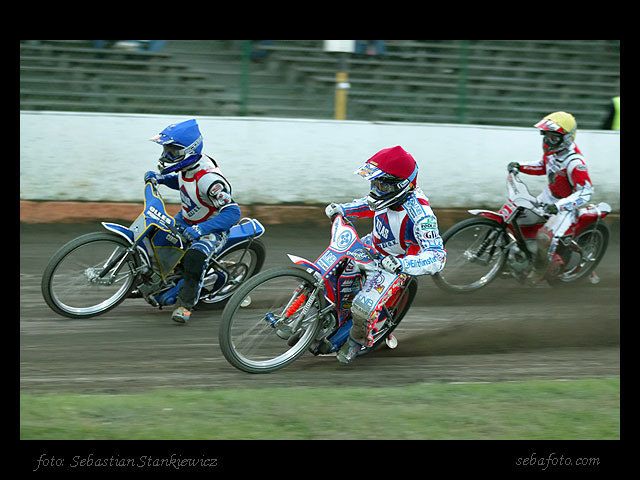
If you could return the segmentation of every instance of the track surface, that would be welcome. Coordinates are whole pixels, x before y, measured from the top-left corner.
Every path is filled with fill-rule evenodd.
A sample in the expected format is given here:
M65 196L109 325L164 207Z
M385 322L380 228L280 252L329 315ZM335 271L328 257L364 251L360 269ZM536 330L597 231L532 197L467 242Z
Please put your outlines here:
M157 310L140 299L129 299L108 314L87 320L73 320L58 316L46 306L40 292L40 279L46 264L55 251L66 242L83 233L103 230L98 221L91 224L21 224L20 273L20 386L22 392L126 393L152 389L287 386L388 386L422 382L480 382L529 380L534 378L561 379L620 376L620 252L619 229L614 227L608 251L597 271L601 278L599 285L584 284L557 289L548 287L526 288L511 280L497 279L484 290L463 296L442 293L428 277L420 277L418 294L413 307L395 332L400 344L395 350L381 349L346 366L339 364L333 356L315 357L308 353L285 369L266 375L250 375L237 370L226 362L220 351L217 338L220 311L207 312L195 311L188 326L175 325L170 319L171 309ZM290 263L285 253L292 253L313 260L327 247L330 227L271 225L263 238L267 248L266 268Z

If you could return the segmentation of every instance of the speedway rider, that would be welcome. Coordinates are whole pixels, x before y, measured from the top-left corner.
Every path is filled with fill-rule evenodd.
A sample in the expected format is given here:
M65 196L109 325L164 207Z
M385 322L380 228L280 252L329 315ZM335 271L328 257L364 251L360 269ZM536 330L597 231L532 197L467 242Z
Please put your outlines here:
M353 300L351 310L353 323L348 340L338 352L338 361L348 363L373 344L373 334L382 326L377 324L383 307L388 298L404 284L410 275L431 275L441 271L444 266L446 255L438 228L437 219L430 207L427 197L417 185L418 166L413 157L400 146L380 150L354 173L371 182L368 196L343 204L332 203L326 207L325 212L329 218L339 215L355 218L373 217L373 231L362 239L365 244L372 246L385 257L381 261L382 271L368 271L362 288Z
M182 209L175 217L177 224L183 228L182 234L191 242L182 260L184 279L177 296L176 308L172 314L172 319L179 324L184 324L189 320L192 308L198 301L201 281L212 255L224 247L229 229L239 220L241 214L239 206L231 198L231 186L213 158L202 154L203 139L196 120L192 119L179 123L170 125L150 140L164 147L158 166L159 174L148 170L144 177L145 182L154 179L159 183L180 191Z
M575 118L569 113L558 111L548 115L534 125L543 137L543 156L539 162L521 165L515 161L508 164L508 172L513 170L532 175L547 175L548 184L537 198L539 202L544 204L544 212L551 216L540 230L537 237L537 250L532 271L528 274L528 279L534 284L543 279L550 260L554 257L560 237L571 234L578 217L578 209L589 202L593 193L593 188L583 156L575 143L577 124Z

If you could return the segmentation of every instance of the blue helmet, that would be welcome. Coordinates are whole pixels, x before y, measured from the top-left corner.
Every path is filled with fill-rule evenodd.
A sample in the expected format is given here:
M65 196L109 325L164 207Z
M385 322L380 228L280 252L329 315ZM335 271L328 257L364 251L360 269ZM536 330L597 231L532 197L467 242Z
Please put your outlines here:
M161 174L166 174L178 171L195 163L200 159L202 153L203 141L201 133L195 119L191 119L180 123L170 125L157 135L150 140L163 146L163 152L159 160L158 168Z

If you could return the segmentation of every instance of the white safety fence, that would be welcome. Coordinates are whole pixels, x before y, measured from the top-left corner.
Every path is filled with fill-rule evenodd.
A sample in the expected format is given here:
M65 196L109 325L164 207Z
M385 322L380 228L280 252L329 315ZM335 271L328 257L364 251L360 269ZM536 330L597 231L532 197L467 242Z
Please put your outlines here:
M383 148L400 145L418 160L420 170L418 181L434 208L483 207L499 208L506 197L506 165L513 161L524 163L537 160L542 156L541 138L535 128L524 128L464 125L231 117L201 117L125 114L22 111L20 115L20 198L24 200L141 202L144 172L155 169L161 148L149 139L171 123L196 117L204 138L204 152L216 159L233 186L234 198L241 204L323 204L335 201L347 201L367 194L368 184L352 174L364 161ZM595 189L594 202L606 201L618 212L620 207L620 132L578 129L577 142L585 157ZM547 179L541 177L522 176L535 195ZM180 202L177 193L163 188L164 198L171 203Z

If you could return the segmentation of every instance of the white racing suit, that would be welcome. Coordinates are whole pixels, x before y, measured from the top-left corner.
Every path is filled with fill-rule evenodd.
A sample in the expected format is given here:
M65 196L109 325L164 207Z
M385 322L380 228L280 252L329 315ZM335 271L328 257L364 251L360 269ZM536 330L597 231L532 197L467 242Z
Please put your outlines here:
M437 220L424 193L417 187L401 205L374 212L368 206L366 197L339 205L347 217L356 218L373 217L373 231L362 239L364 243L372 246L384 256L393 255L402 261L402 268L399 274L376 270L367 272L360 292L355 296L351 309L353 321L350 338L361 345L371 346L373 342L373 335L381 325L377 325L382 308L387 300L404 284L408 276L431 275L441 271L445 264L446 255L438 228Z
M221 173L220 169L212 158L203 155L197 163L177 174L165 175L160 183L180 192L182 208L175 218L178 223L184 227L196 227L202 236L192 242L182 260L184 271L184 281L178 293L178 305L191 309L197 302L202 278L211 257L225 245L228 231L239 219L241 214L240 209L231 197L231 186Z
M586 206L590 200L594 191L583 156L574 142L569 149L555 154L545 154L539 162L521 165L519 170L523 173L533 175L547 175L548 184L536 199L542 203L547 204L554 203L558 209L558 213L551 216L538 233L538 247L534 267L538 274L542 274L555 254L560 238L571 234L579 215L579 208Z

